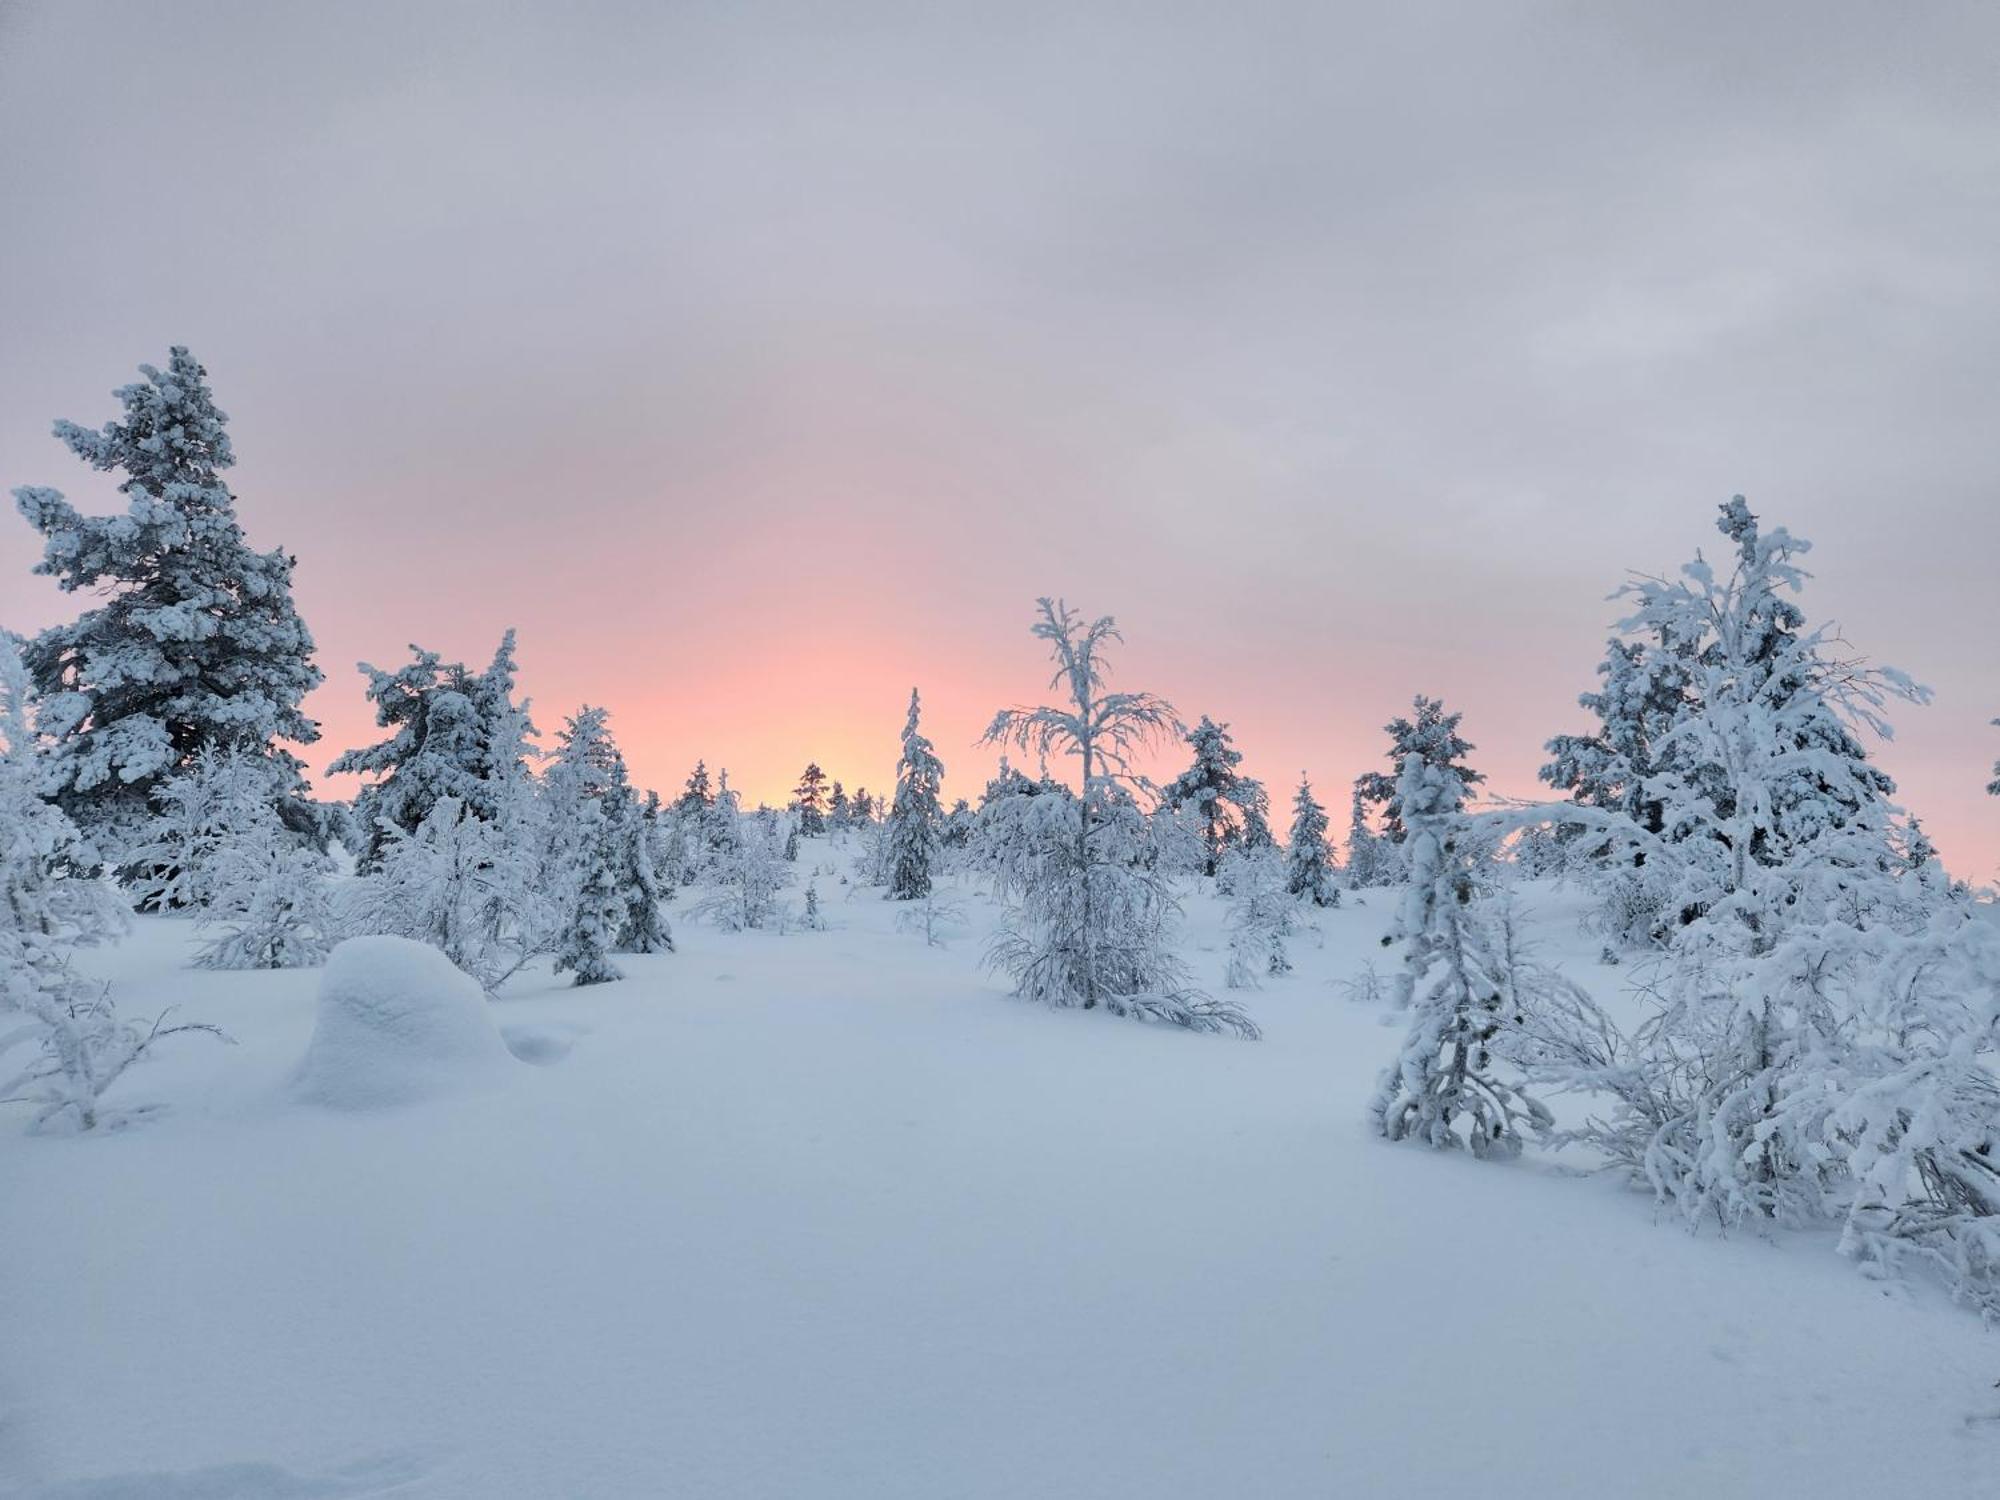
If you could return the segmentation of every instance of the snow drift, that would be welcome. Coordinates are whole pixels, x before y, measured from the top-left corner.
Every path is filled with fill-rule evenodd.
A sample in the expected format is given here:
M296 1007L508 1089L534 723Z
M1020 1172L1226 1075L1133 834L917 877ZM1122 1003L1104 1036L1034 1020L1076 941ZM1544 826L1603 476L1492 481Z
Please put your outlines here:
M320 986L313 1034L291 1085L296 1098L336 1108L373 1108L413 1102L492 1082L517 1065L493 1020L482 987L431 946L395 936L366 936L346 940L332 951Z

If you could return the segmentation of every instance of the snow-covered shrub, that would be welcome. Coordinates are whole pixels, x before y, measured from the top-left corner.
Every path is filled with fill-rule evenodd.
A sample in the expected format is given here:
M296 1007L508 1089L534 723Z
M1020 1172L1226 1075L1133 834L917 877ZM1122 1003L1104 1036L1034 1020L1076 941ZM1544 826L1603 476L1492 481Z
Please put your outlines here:
M357 935L390 935L428 943L490 990L547 945L554 923L551 905L538 884L536 863L527 852L512 845L499 825L474 817L455 797L441 797L413 833L388 824L378 870L353 885L341 916L343 931Z
M1297 899L1288 891L1286 872L1274 850L1266 849L1235 849L1224 855L1222 868L1227 869L1232 897L1228 915L1229 955L1225 970L1225 984L1232 989L1260 987L1265 975L1281 975L1292 970L1284 940L1298 927Z
M740 819L735 835L715 850L709 868L710 886L693 906L693 915L724 931L758 930L783 925L782 891L790 882L790 872L782 854L782 833L774 820L754 816Z
M0 1102L28 1105L35 1129L91 1129L105 1121L101 1095L158 1041L169 1035L196 1031L221 1036L212 1026L133 1022L119 1017L107 986L89 980L74 971L74 950L102 941L125 929L126 912L104 881L95 877L96 853L64 812L41 795L40 747L32 728L32 690L12 637L0 631L0 1012Z
M219 864L245 840L293 845L303 842L284 825L278 811L285 768L265 754L222 745L198 752L185 769L159 783L153 798L154 814L141 826L138 842L126 853L127 880L136 903L143 909L199 910L215 899Z
M1231 1031L1253 1038L1258 1030L1238 1005L1210 998L1193 985L1170 940L1179 907L1151 855L1148 824L1129 793L1131 754L1177 726L1170 704L1150 693L1105 691L1102 650L1119 636L1110 616L1088 624L1065 606L1045 597L1034 635L1048 642L1057 669L1051 684L1064 694L1062 705L1004 710L984 737L989 743L1018 745L1041 756L1074 756L1079 762L1081 793L1060 795L1009 790L993 798L980 816L988 828L986 862L1007 911L988 949L988 961L1013 977L1018 995L1060 1008L1096 1008L1204 1031Z
M202 967L230 969L309 967L324 962L338 935L338 920L327 879L327 856L291 842L276 828L250 832L223 852L215 862L210 898L196 920L201 929L219 929L205 943L195 961Z
M956 896L946 893L934 885L925 895L913 901L897 915L896 926L898 931L921 936L928 946L943 948L954 934L963 927L966 915L964 905Z

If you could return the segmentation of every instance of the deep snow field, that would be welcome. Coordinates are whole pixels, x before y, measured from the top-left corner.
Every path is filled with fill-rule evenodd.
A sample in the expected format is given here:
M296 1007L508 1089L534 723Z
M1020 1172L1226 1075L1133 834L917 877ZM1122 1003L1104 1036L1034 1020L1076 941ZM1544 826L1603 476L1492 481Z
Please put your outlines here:
M677 955L621 958L626 982L575 991L536 971L511 982L490 1011L522 1055L426 1103L356 1110L304 1103L287 1082L307 1049L321 972L212 973L188 969L189 925L151 918L94 962L131 1012L219 1022L239 1045L178 1037L120 1083L109 1102L165 1106L130 1128L78 1138L28 1137L20 1111L0 1113L0 1494L83 1500L261 1500L265 1497L1331 1497L1992 1497L2000 1491L2000 1337L1928 1289L1889 1289L1857 1275L1822 1236L1692 1235L1638 1193L1544 1154L1496 1165L1376 1140L1363 1111L1400 1023L1335 987L1372 956L1390 911L1386 892L1318 918L1325 941L1293 940L1296 972L1248 996L1266 1039L1255 1044L1014 1003L978 960L991 908L968 899L969 928L941 951L895 928L896 906L822 876L828 932L726 935L675 917ZM1607 996L1623 975L1595 964L1574 893L1540 888L1528 903L1543 950ZM1220 987L1221 905L1200 897L1187 936L1200 977Z

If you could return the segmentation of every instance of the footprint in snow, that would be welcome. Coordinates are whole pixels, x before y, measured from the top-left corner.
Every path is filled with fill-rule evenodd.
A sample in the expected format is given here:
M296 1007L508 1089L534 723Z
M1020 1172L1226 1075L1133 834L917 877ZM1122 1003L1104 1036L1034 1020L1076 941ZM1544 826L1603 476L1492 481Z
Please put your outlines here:
M572 1023L518 1023L501 1027L502 1037L511 1053L520 1061L541 1066L553 1065L566 1059L579 1038L588 1032L588 1027Z

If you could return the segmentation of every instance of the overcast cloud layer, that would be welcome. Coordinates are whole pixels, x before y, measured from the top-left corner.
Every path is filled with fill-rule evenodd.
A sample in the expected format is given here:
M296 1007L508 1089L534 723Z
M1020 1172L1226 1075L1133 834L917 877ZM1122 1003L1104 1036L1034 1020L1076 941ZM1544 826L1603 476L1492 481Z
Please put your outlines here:
M322 646L323 763L370 731L353 660L394 661L409 640L479 659L511 622L545 729L582 699L607 703L643 780L674 785L697 754L774 800L809 755L852 784L887 780L908 686L920 683L958 794L974 795L990 759L968 748L995 706L1036 692L1046 674L1025 631L1033 596L1057 591L1126 625L1125 680L1232 723L1255 771L1282 791L1304 766L1331 802L1380 751L1379 725L1417 690L1452 701L1499 791L1529 792L1542 739L1574 726L1624 573L1669 570L1702 545L1729 493L1816 543L1808 612L1938 689L1883 757L1959 872L1990 879L2000 861L2000 802L1981 793L2000 745L1994 396L2000 388L2000 12L1984 5L1119 7L115 5L0 6L0 485L47 482L100 506L110 495L47 435L50 418L106 419L110 389L184 341L207 363L243 459L232 477L252 539L297 552L300 603ZM0 515L0 621L24 629L75 607L28 572L36 538Z

